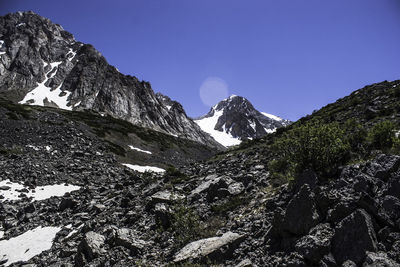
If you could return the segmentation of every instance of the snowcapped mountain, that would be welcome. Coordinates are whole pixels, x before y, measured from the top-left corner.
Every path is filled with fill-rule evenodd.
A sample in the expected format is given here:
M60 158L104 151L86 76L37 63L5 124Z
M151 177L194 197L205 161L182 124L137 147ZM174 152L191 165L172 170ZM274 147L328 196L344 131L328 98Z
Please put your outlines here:
M205 115L195 120L202 130L210 134L216 141L225 146L239 145L242 140L251 139L263 136L274 131L278 128L292 123L277 116L262 112L257 111L249 101L242 97L233 95L228 98L220 102L216 105Z
M88 109L107 114L117 118L123 119L137 125L202 143L214 147L222 147L212 138L201 130L199 126L188 117L180 104L176 102L171 106L165 104L162 98L156 96L149 82L139 81L136 77L122 74L113 66L109 65L105 58L92 45L79 42L75 40L72 34L66 31L59 25L32 12L18 12L0 17L0 95L16 103L56 107L69 110L83 110Z

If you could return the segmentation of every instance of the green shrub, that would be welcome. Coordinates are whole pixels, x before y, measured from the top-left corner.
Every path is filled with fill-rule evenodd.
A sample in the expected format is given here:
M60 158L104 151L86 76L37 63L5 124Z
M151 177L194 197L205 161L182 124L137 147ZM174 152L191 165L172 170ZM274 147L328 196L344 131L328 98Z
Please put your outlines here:
M346 138L350 146L352 151L358 153L364 153L365 151L364 144L366 140L367 136L367 130L359 123L354 119L349 119L344 123L343 130L344 128Z
M371 128L368 133L367 140L368 145L372 148L384 150L389 149L393 146L394 142L395 134L395 126L392 122L388 121L383 121L379 123L378 123Z
M197 213L183 203L177 203L171 207L172 211L171 220L171 225L169 229L173 234L175 238L176 244L180 247L198 238L201 234L200 221L199 217Z
M165 179L173 184L178 184L184 182L188 177L183 173L182 173L177 169L173 166L169 166L166 170L164 176Z
M282 162L286 161L286 174L292 177L296 174L301 172L306 169L312 169L322 176L329 176L336 172L337 168L348 160L350 150L350 146L346 138L343 130L339 127L337 123L324 124L316 123L307 123L286 133L276 140L273 147L277 154L279 162L269 164L279 172L285 167Z

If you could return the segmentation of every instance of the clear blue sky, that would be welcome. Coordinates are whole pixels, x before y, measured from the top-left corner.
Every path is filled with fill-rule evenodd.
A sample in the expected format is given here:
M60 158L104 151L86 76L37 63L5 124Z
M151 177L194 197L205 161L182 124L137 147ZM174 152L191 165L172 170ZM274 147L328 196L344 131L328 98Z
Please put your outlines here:
M189 116L200 116L210 109L201 101L199 89L207 77L217 77L226 83L229 93L247 97L259 110L295 120L369 83L400 79L400 0L264 0L257 1L247 0L156 0L129 1L113 0L80 1L28 0L0 0L0 15L21 10L31 10L60 24L80 41L93 44L106 58L110 64L114 65L123 73L133 75L150 82L155 92L159 91L182 103Z

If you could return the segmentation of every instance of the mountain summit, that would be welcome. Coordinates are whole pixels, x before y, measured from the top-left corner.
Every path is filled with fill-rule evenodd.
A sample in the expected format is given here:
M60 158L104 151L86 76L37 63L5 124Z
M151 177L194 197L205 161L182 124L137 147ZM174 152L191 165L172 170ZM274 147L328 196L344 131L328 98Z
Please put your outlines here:
M250 102L246 98L239 96L233 95L228 98L223 100L213 107L210 110L207 114L195 120L195 121L202 129L204 131L210 134L216 140L224 146L230 146L239 144L243 140L261 137L269 133L273 132L278 128L292 123L277 116L276 116L256 110Z
M149 82L140 81L135 77L120 73L115 67L110 65L102 55L92 45L79 42L75 40L72 34L66 31L59 25L32 12L19 12L0 17L0 95L17 103L56 107L69 110L92 110L131 122L136 125L196 141L214 147L222 147L205 133L188 117L179 102L170 110L154 92Z

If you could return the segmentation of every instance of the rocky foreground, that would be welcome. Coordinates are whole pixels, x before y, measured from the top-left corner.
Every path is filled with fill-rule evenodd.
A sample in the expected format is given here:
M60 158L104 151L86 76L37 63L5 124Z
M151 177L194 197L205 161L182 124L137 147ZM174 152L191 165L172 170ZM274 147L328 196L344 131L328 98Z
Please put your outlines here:
M0 207L1 230L4 236L0 238L0 242L20 235L38 227L58 227L52 247L27 261L32 266L138 266L195 263L202 265L219 264L228 266L400 266L400 156L379 155L372 161L343 168L339 177L328 181L321 181L311 170L302 174L295 184L272 187L265 164L266 160L260 151L234 153L206 162L193 164L181 169L169 171L165 174L136 173L120 165L99 139L84 132L76 125L54 125L50 127L39 127L33 123L22 127L13 128L3 123L0 132L3 145L0 155L0 178L25 185L30 190L43 186L64 183L81 187L62 196L39 200L28 199L28 190L21 190L18 200L1 200ZM0 258L2 264L9 264L8 258ZM11 189L6 186L0 188L3 192ZM11 265L18 266L23 264L14 261Z

